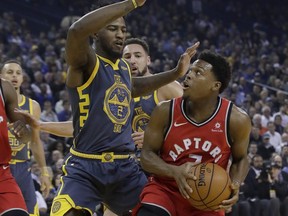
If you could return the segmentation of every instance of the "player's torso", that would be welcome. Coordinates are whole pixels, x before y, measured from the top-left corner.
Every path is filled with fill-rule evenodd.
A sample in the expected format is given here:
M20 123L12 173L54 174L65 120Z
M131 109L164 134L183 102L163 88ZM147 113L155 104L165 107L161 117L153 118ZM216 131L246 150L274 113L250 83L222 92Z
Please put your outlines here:
M9 139L9 143L11 147L12 153L12 161L10 162L22 162L30 159L30 147L29 143L27 144L23 143L16 139L16 137L9 131L8 130ZM23 95L22 96L22 101L19 103L18 104L19 108L25 111L31 113L29 114L33 115L33 104L32 99L28 98Z
M158 104L157 91L154 91L153 94L145 96L134 98L134 107L133 111L132 128L133 132L141 132L145 131L146 126L148 123L150 119L151 114L156 105Z
M2 90L1 79L0 80L0 153L0 165L3 164L7 164L9 161L11 157L11 149L9 145L8 137L7 124L7 118L5 108L5 104Z
M73 120L74 128L74 148L85 153L93 153L107 151L132 151L134 149L131 137L131 105L132 101L131 96L131 80L130 69L127 63L121 59L120 59L114 64L108 60L98 56L95 68L87 82L78 88L72 88L68 89L72 103Z
M230 151L228 123L232 105L230 102L224 99L220 98L217 108L211 116L205 121L201 123L193 122L189 117L185 115L183 101L180 97L172 102L174 107L173 112L171 112L171 125L166 135L161 154L161 156L166 162L179 165L189 161L198 163L209 162L213 162L218 164L225 168L226 168L230 155L231 151Z

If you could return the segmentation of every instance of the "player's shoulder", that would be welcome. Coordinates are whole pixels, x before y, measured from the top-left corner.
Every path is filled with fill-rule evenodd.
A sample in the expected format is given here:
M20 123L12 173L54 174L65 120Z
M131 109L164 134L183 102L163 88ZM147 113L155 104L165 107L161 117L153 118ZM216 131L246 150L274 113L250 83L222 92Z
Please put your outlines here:
M231 124L247 126L251 125L251 119L247 113L246 111L239 107L234 104L233 104L230 118Z
M165 112L165 113L170 111L170 107L171 107L172 100L165 100L160 102L156 105L155 109L156 111L162 113L160 112Z
M183 89L181 85L178 81L174 81L170 83L163 86L157 90L158 97L161 102L160 98L161 99L164 100L173 99L171 98L181 97L183 94Z

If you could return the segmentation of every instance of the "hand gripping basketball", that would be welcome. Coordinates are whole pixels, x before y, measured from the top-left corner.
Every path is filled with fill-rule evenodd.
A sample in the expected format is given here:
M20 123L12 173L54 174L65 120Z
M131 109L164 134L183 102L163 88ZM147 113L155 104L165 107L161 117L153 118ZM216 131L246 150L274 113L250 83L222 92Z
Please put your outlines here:
M216 164L212 163L202 163L194 166L192 170L193 174L197 177L196 181L187 179L187 181L190 186L194 191L190 194L190 198L188 200L192 206L200 210L206 211L219 210L219 206L220 206L223 200L229 199L231 192L231 181L229 176L225 169Z

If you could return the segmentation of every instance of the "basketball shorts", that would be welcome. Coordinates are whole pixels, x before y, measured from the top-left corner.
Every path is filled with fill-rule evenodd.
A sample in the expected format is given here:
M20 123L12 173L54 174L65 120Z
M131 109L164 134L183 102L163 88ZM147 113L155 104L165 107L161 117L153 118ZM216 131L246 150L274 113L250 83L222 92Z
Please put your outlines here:
M139 196L147 181L145 174L140 169L134 158L122 159L116 160L113 162L101 162L101 160L83 158L68 154L62 169L64 174L61 178L61 183L56 196L53 201L50 216L63 216L69 209L73 208L87 210L92 215L96 207L102 202L115 213L120 214L128 211L136 206L139 201Z
M140 196L140 200L141 204L138 205L133 211L133 216L136 216L138 211L142 204L152 205L161 208L166 211L169 215L174 216L182 216L186 215L193 216L225 216L224 211L214 212L216 211L203 211L193 208L187 200L183 198L177 186L176 182L172 180L170 181L161 181L157 179L153 178L149 178L149 183L145 187L142 192Z
M22 193L30 216L39 216L39 211L36 198L35 189L31 173L29 170L29 163L27 162L21 162L14 164L10 164L11 172L17 183Z
M1 215L12 210L22 210L26 212L27 212L27 210L25 202L21 192L16 182L11 173L9 165L5 165L0 165L0 215Z

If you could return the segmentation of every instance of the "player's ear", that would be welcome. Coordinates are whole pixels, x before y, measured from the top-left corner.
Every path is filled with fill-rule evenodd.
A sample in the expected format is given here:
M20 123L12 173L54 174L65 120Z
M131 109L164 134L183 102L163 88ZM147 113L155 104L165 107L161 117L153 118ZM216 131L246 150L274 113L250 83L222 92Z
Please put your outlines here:
M216 91L220 89L222 85L221 82L217 81L214 83L213 90L215 90Z
M149 66L151 64L151 60L150 56L147 56L147 65Z
M99 34L95 33L92 35L90 36L94 39L93 40L97 41L98 39L98 35Z

